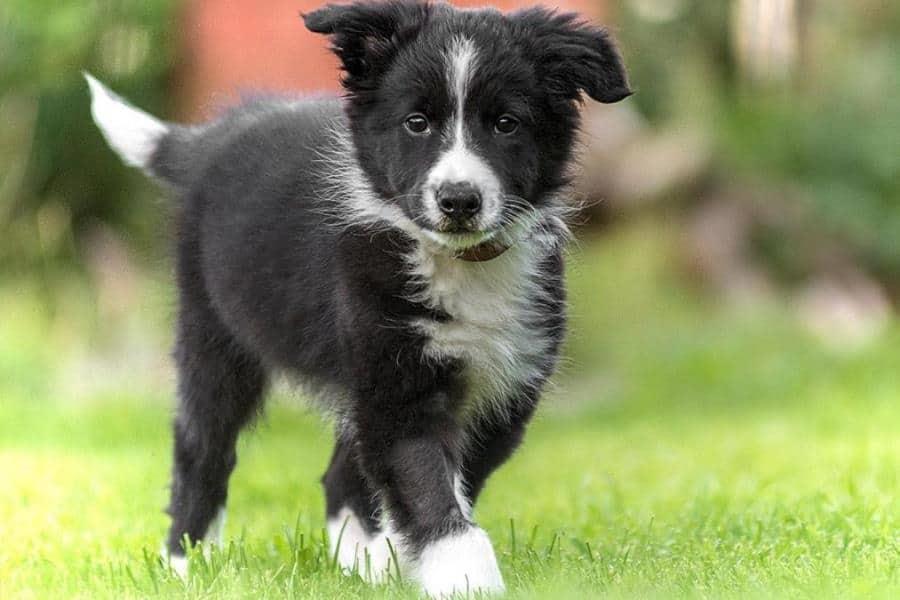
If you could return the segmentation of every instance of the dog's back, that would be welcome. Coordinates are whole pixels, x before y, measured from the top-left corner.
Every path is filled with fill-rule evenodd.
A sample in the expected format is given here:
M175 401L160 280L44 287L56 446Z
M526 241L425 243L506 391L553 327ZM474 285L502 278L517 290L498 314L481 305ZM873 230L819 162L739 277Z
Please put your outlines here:
M333 350L335 331L336 258L340 239L348 234L348 228L338 222L342 178L354 176L343 166L352 160L352 149L346 143L346 121L337 98L252 97L207 124L192 127L160 122L128 104L90 77L94 112L105 136L127 163L140 168L172 190L176 231L176 261L182 305L207 305L214 312L225 334L234 338L270 367L292 371L313 383L334 383L341 378ZM397 265L389 266L395 272L403 270Z

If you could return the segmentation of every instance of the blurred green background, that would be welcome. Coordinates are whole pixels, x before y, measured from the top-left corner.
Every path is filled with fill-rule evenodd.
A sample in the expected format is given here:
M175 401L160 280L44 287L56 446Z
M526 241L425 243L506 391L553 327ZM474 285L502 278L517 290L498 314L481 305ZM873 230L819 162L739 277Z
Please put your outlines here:
M514 593L631 596L892 596L900 590L900 377L900 334L896 314L900 290L900 3L883 0L614 0L591 4L618 35L637 95L616 107L586 106L585 149L576 197L587 205L570 260L573 324L565 364L522 453L491 485L478 515L498 541L502 566ZM202 21L204 2L182 4L173 0L4 0L0 13L0 536L17 541L0 549L0 597L245 596L268 588L274 596L370 595L365 586L334 576L320 550L296 551L285 531L298 527L315 540L323 523L316 478L325 466L328 433L291 393L281 389L268 420L243 445L251 467L237 469L231 535L242 540L243 563L228 556L188 584L178 583L145 556L162 537L173 377L168 360L174 306L168 255L168 200L140 174L123 166L91 124L83 69L148 111L166 116L196 114L196 97L182 93L186 83L204 78L189 32ZM310 457L289 481L282 477L285 455Z

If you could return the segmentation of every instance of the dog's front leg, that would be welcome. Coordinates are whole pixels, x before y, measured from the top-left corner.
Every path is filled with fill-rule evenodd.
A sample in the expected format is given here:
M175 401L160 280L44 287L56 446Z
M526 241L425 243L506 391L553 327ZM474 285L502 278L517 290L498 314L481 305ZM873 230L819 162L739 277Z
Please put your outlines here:
M389 402L384 393L401 394L406 390L382 386L371 391L367 398L359 398L353 428L362 470L378 490L393 533L390 537L400 552L401 570L418 581L429 595L438 597L456 592L498 592L503 590L503 583L491 543L485 532L468 519L468 507L461 504L454 487L459 475L460 464L458 453L460 430L453 416L451 396L441 390L417 399L399 400L399 395Z

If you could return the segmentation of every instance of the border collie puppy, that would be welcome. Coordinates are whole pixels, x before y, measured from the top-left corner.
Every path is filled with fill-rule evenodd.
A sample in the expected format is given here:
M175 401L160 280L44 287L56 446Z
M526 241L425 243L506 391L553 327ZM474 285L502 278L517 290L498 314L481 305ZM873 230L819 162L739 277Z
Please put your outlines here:
M331 545L341 564L376 579L389 567L389 537L403 570L434 596L466 590L500 591L504 585L488 535L473 522L472 507L489 476L518 446L546 381L553 372L565 326L563 263L565 192L583 94L609 104L630 95L621 59L606 31L570 15L538 7L504 15L495 10L458 10L446 4L394 1L329 5L303 16L308 30L328 35L343 68L344 99L255 99L207 124L191 127L162 122L128 105L89 76L93 117L110 145L127 162L166 184L177 198L176 274L179 304L176 350L179 404L174 424L174 461L167 552L173 565L185 566L183 541L215 541L220 533L238 434L259 411L271 373L287 373L307 385L336 418L336 445L323 480Z

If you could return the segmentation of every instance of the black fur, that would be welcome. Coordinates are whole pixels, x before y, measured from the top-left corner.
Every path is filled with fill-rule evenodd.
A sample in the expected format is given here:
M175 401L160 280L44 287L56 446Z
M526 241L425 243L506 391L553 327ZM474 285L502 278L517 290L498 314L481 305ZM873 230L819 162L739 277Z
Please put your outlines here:
M444 5L393 1L374 4L331 5L304 16L308 29L329 35L343 67L346 100L260 100L245 104L203 128L172 127L154 154L149 171L175 188L179 198L177 269L180 307L177 342L180 405L176 421L169 552L182 554L181 538L200 539L225 498L239 431L260 408L268 372L286 371L315 386L338 420L337 444L324 480L329 516L347 506L371 533L388 517L412 560L431 541L472 526L454 494L454 476L462 474L466 496L474 501L490 474L514 452L535 409L544 382L553 370L565 327L562 246L553 241L529 275L528 297L510 299L531 308L521 315L511 314L543 350L530 364L534 377L509 383L501 400L471 411L471 358L433 354L429 336L413 323L452 324L461 315L423 299L430 282L410 273L410 258L425 241L407 228L364 219L352 210L355 177L371 185L374 201L398 208L424 230L422 180L448 146L443 135L413 136L401 126L409 113L424 113L437 130L452 119L455 104L447 80L447 48L463 34L483 58L469 83L464 112L468 141L497 177L505 192L521 200L503 209L546 216L542 230L559 237L558 225L550 217L565 183L578 121L577 102L581 91L602 102L614 102L630 94L620 59L605 32L565 15L538 8L505 15L493 10L459 11ZM516 135L498 135L493 124L504 113L522 121Z

